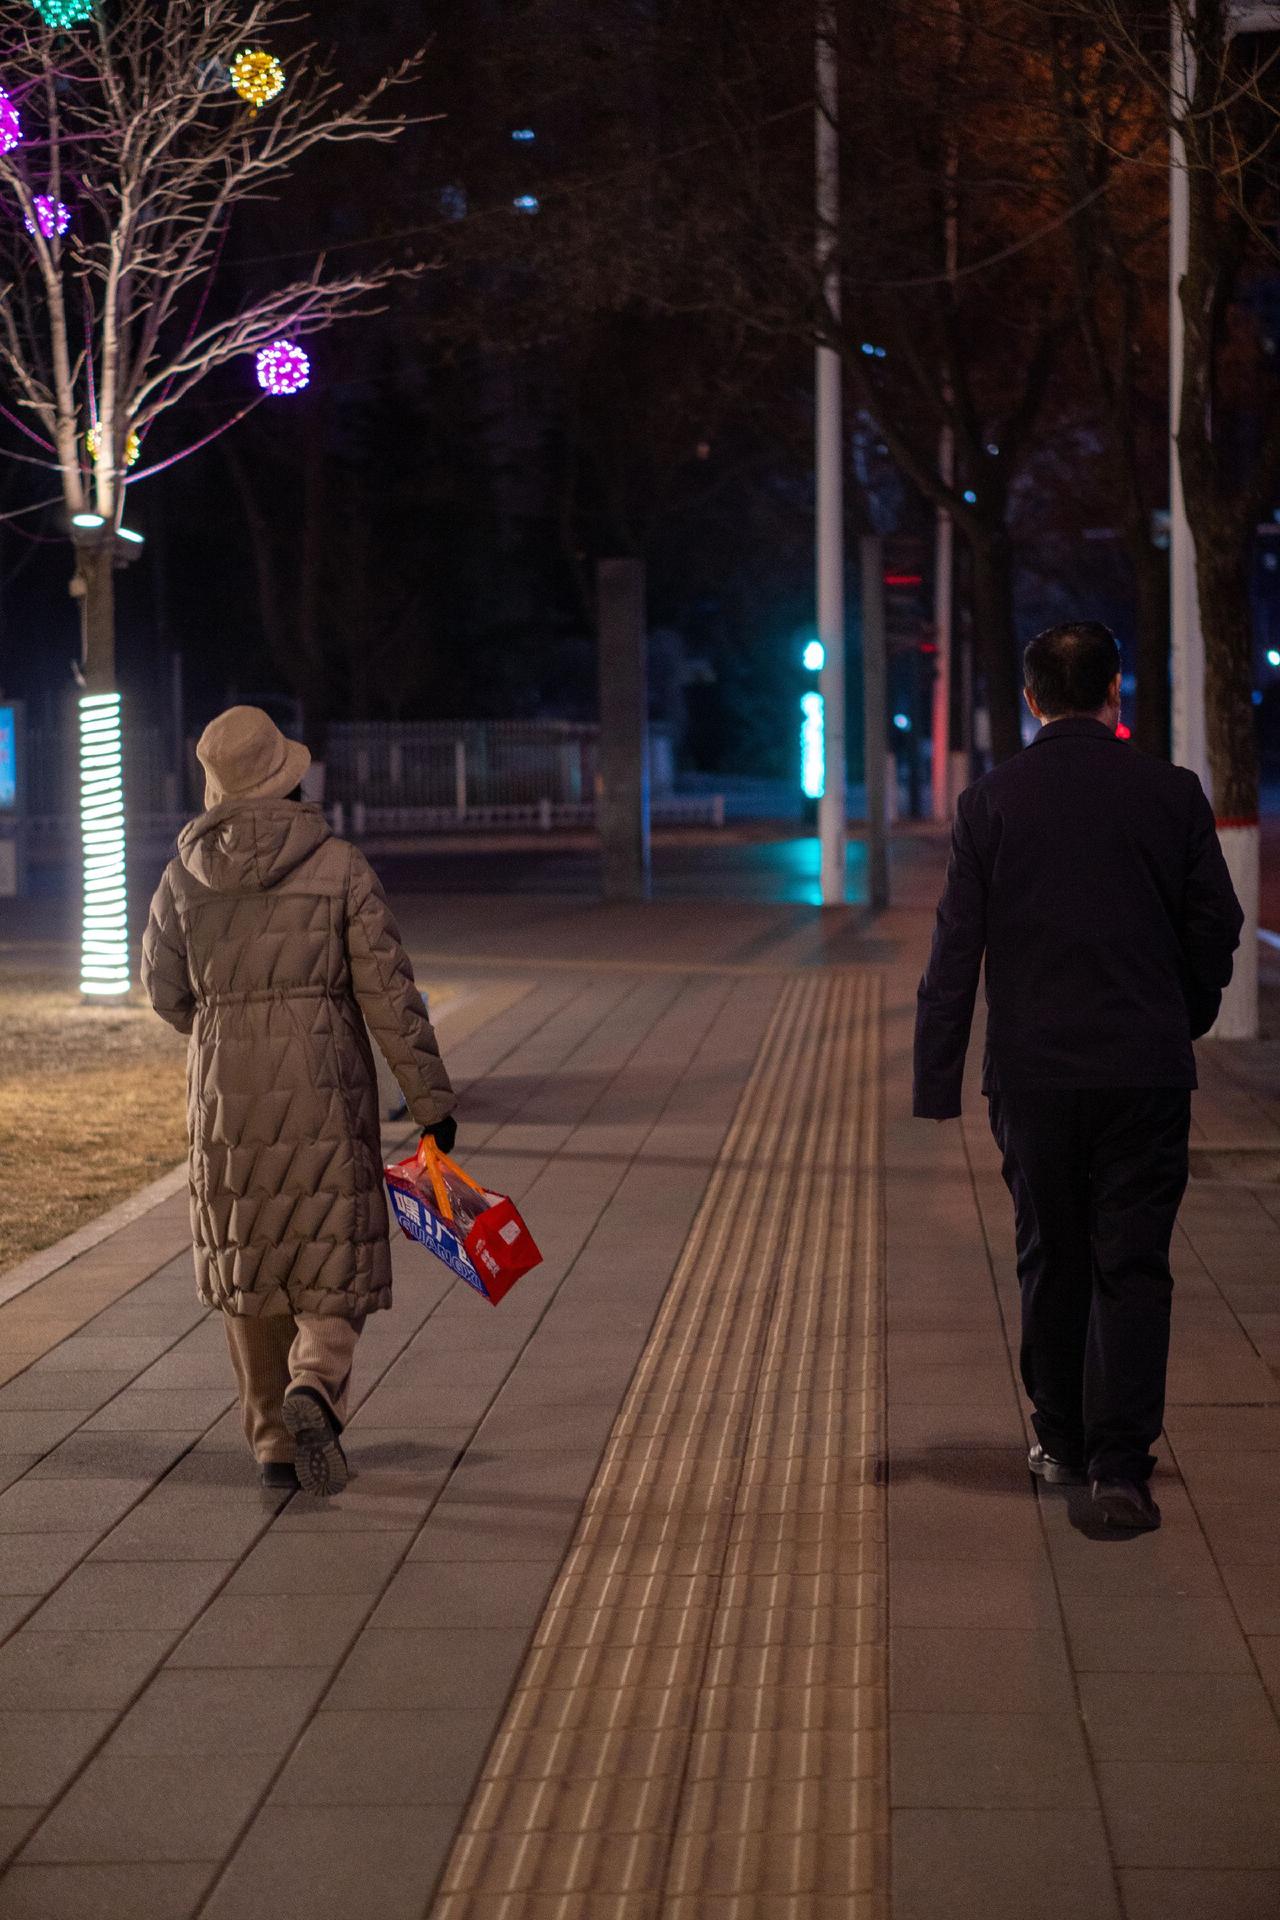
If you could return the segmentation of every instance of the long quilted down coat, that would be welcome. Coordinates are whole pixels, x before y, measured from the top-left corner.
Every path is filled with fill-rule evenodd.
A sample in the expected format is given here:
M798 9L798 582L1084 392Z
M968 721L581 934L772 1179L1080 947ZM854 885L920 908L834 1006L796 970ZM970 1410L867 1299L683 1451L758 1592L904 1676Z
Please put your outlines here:
M361 852L331 835L320 809L284 800L251 800L221 804L186 826L153 901L143 949L143 980L156 1012L190 1039L188 1054L191 1214L199 1291L203 1301L240 1315L283 1312L358 1317L391 1304L391 1273L375 1069L365 1024L376 1038L421 1128L449 1114L455 1100L425 1008L380 885Z

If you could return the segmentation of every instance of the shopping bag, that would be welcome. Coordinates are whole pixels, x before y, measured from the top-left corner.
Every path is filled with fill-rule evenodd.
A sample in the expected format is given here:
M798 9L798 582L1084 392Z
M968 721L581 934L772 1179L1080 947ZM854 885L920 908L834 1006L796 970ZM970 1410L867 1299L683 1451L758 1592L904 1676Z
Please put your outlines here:
M542 1255L512 1200L482 1188L454 1161L440 1151L430 1136L424 1136L415 1155L384 1170L392 1212L405 1234L423 1246L493 1305L503 1298L521 1276L540 1264Z

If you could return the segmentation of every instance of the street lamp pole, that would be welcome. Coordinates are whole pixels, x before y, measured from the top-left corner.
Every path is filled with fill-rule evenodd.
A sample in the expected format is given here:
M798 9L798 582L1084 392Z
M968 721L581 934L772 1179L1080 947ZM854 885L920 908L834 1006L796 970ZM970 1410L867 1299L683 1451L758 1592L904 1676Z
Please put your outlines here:
M1205 655L1198 603L1195 549L1187 519L1178 452L1184 343L1184 324L1180 288L1187 270L1189 242L1189 180L1180 122L1187 113L1195 82L1194 53L1188 42L1179 0L1173 0L1171 11L1170 136L1169 345L1170 612L1173 755L1175 762L1193 770L1211 794L1205 722Z
M823 700L825 777L819 812L821 903L842 906L846 900L846 846L847 835L842 368L836 345L819 342L815 356L816 573L817 631L825 653L818 686ZM838 75L834 0L819 0L816 27L816 104L815 129L816 245L827 315L834 324L840 315Z

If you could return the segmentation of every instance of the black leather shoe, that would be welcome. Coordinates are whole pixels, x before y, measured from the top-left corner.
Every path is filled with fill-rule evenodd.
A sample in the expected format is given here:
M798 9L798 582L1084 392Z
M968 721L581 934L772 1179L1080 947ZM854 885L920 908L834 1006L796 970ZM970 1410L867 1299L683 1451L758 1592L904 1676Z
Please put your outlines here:
M299 1481L294 1465L288 1462L266 1462L261 1467L261 1484L267 1491L295 1492L299 1490Z
M1028 1455L1028 1466L1031 1473L1049 1484L1070 1486L1086 1484L1086 1476L1082 1467L1058 1459L1048 1454L1038 1442L1030 1448Z
M1092 1483L1092 1506L1107 1526L1134 1531L1157 1530L1161 1524L1161 1512L1145 1482L1137 1481L1095 1479Z
M339 1440L340 1426L321 1396L309 1387L297 1386L285 1393L282 1407L284 1422L295 1442L295 1466L301 1491L316 1496L325 1497L341 1493L349 1478L348 1464Z

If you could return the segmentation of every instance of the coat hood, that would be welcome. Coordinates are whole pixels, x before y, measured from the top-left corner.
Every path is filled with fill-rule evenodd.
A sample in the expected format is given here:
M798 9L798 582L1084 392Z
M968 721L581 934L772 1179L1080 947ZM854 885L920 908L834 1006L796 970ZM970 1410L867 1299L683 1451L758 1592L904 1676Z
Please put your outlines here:
M216 892L265 891L280 883L330 838L330 830L319 807L279 800L226 801L191 821L178 836L178 856L183 866L203 885Z

